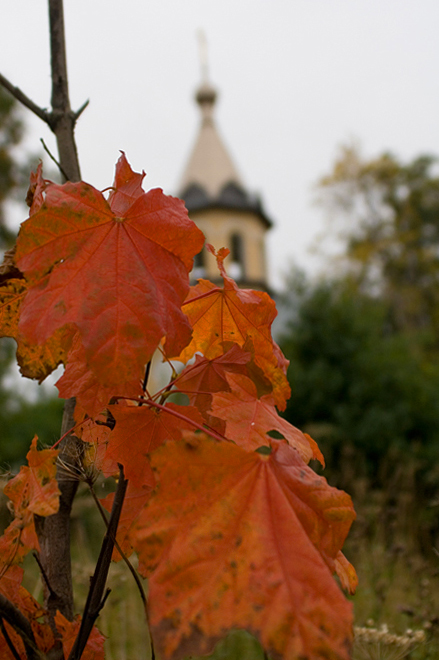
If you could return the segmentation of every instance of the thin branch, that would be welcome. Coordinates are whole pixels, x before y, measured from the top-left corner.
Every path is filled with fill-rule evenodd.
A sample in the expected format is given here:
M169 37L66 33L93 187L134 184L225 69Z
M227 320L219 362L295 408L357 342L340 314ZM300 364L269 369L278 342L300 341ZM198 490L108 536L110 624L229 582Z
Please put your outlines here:
M80 660L82 654L86 645L94 624L105 601L103 596L114 546L114 541L127 488L128 482L124 477L123 467L119 464L119 480L113 503L107 532L104 538L99 556L94 573L91 579L90 587L81 622L81 626L69 656L68 660Z
M145 369L145 373L143 382L142 387L143 392L145 392L147 389L148 382L150 374L152 361L151 359L147 364Z
M115 546L128 568L134 579L138 589L147 615L146 609L147 605L147 601L146 597L145 592L136 571L126 555L123 551L118 542L116 538L113 538ZM107 529L109 524L104 510L93 488L92 484L88 484L93 498Z
M51 596L52 597L56 597L56 594L51 587L48 577L43 565L42 564L37 552L33 551L35 552L32 553L38 565L40 572L48 590Z
M155 660L155 653L148 610L147 605L147 600L146 595L137 573L133 566L126 555L121 548L116 538L114 538L114 542L117 549L132 575L138 588L143 604L146 622L149 634L151 651L151 660ZM108 521L104 510L94 490L93 485L89 482L89 487L93 498L108 530Z
M21 660L20 656L17 651L8 633L6 628L2 617L0 615L0 629L9 648L15 660Z
M7 78L0 73L0 84L6 89L21 103L35 114L47 124L50 126L51 124L51 113L35 104L32 100L17 87L12 84Z
M60 163L59 162L53 155L42 138L40 138L40 142L41 142L44 149L48 155L51 159L57 166L64 178L67 180L67 176Z
M160 404L151 399L142 399L142 404L161 410L188 423L195 428L211 436L213 439L221 441L230 441L225 436L218 433L206 425L203 426L186 416L173 409ZM114 397L118 400L129 400L138 401L140 400L129 397L117 396L119 397Z
M89 104L90 100L88 99L87 99L76 112L73 113L74 122L76 123L76 122L87 107Z
M51 101L52 110L51 115L51 127L56 136L60 163L67 174L67 180L77 181L81 179L79 164L74 136L75 114L71 109L69 97L65 37L64 21L63 0L48 0L49 8L51 67L52 92Z
M34 634L29 620L15 606L11 601L2 594L0 594L0 614L2 618L8 622L22 639L24 644L28 660L42 660L44 657L43 653L39 651L36 645Z
M98 614L102 610L111 592L111 589L109 588L108 587L99 605L97 612Z

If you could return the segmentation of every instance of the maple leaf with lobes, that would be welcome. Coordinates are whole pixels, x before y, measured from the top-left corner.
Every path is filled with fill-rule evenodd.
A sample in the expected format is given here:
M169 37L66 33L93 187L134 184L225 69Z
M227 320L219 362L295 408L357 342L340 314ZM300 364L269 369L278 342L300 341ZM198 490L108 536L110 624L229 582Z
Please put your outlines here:
M44 200L21 228L17 243L16 263L31 286L22 304L19 331L30 342L43 343L59 328L73 323L79 331L88 366L97 379L116 394L124 395L124 384L130 391L140 381L144 366L150 359L160 341L165 337L167 350L177 354L190 341L191 327L181 308L189 287L188 274L192 268L193 258L200 250L204 242L204 235L189 218L182 201L165 195L158 189L144 193L140 184L144 175L133 173L123 153L117 164L114 188L107 202L101 192L83 182L58 185L48 182L39 198Z
M243 375L230 373L225 377L230 386L230 392L220 392L212 394L211 414L225 421L227 437L246 449L254 449L271 444L271 438L266 434L270 431L277 431L299 452L303 460L308 463L311 458L317 459L324 467L324 458L317 444L309 435L305 434L278 415L272 395L265 395L258 398L254 381Z
M167 351L168 355L186 363L197 352L201 352L207 360L223 355L226 342L233 342L242 347L251 341L254 349L254 360L271 383L276 404L280 410L284 410L290 394L290 389L286 376L288 362L271 336L271 326L277 314L275 303L266 292L239 288L233 280L227 276L223 263L230 250L222 248L216 253L213 247L207 243L206 247L217 259L218 267L225 283L222 289L207 280L201 279L191 289L183 307L193 327L192 341L178 356Z
M20 563L28 552L32 549L39 549L39 546L34 524L34 514L42 516L48 516L57 512L59 507L59 497L60 493L56 479L56 461L59 451L54 449L37 450L37 438L35 435L27 456L28 466L22 466L18 474L5 485L4 494L10 499L13 506L15 517L0 539L0 576L3 572L2 564L7 567L11 564Z
M330 486L304 463L297 452L285 443L274 441L271 455L245 451L232 443L218 443L200 434L184 442L165 444L150 457L161 485L136 521L132 542L139 556L139 571L149 578L149 597L150 619L155 646L164 660L208 653L222 636L234 628L244 628L258 638L271 657L289 660L322 658L349 660L352 637L352 606L344 597L332 575L340 566L340 551L355 515L350 496Z

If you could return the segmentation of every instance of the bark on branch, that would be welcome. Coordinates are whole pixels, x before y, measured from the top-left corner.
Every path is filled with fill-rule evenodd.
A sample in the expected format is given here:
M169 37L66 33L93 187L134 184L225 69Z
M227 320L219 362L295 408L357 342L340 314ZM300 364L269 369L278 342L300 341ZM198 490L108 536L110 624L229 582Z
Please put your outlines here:
M123 467L119 465L119 480L112 507L110 518L93 577L91 578L90 587L78 635L73 646L68 660L79 660L87 643L90 634L97 618L104 604L109 592L104 595L104 592L115 541L120 516L127 488L128 482L124 477Z
M6 89L21 103L46 123L51 129L56 137L60 162L68 180L77 181L81 179L74 133L74 128L77 120L87 106L88 100L76 111L72 111L69 98L65 38L63 4L63 0L49 0L49 12L52 86L51 111L39 106L17 87L12 84L5 76L0 73L0 84Z
M48 0L49 12L52 86L51 111L39 107L21 91L0 74L0 82L15 98L48 124L55 135L57 142L60 166L65 178L72 181L79 181L81 177L74 134L75 123L87 104L86 102L76 113L71 110L68 87L63 6L63 0ZM59 487L61 492L59 512L52 516L37 519L36 524L40 545L40 559L47 582L45 593L46 606L49 611L52 626L55 631L54 618L57 609L69 620L73 620L73 592L71 570L70 543L70 519L72 503L79 483L63 470L59 470L57 477ZM61 445L60 457L62 465L71 465L74 474L74 467L80 459L81 449L81 442L73 436L67 436ZM70 398L65 405L61 435L65 434L74 424L73 414L76 400Z

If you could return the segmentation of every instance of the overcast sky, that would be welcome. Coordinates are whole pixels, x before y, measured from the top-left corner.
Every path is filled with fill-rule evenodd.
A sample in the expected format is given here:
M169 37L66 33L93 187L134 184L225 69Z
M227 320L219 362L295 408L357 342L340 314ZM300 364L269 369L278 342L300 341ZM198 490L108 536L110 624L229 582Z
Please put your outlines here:
M289 260L315 271L316 263L307 251L324 227L324 212L312 206L314 184L331 166L339 145L357 138L367 157L389 150L406 160L424 152L439 154L439 0L149 0L64 0L71 99L76 109L89 97L90 104L78 123L77 136L83 179L101 189L111 184L120 148L124 150L135 171L146 170L145 188L161 186L167 193L175 193L198 129L199 115L192 96L201 79L197 35L199 28L207 35L210 79L221 93L217 108L217 125L247 187L262 194L266 209L276 223L268 241L271 282L277 287ZM50 88L47 0L17 0L1 3L0 71L42 107L49 106ZM29 127L26 146L38 151L40 136L55 150L54 141L45 125L26 111Z

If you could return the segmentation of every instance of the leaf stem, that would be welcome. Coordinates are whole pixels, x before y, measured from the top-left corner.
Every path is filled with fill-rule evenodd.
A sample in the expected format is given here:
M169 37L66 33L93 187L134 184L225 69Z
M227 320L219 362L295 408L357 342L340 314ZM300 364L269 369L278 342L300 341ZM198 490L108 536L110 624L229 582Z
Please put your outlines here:
M198 423L186 416L173 409L160 404L151 399L146 399L141 401L142 403L151 407L154 407L178 418L188 423L197 429L208 434L213 438L222 442L225 441L229 441L226 437L209 428ZM118 400L130 400L137 401L139 400L132 397L126 397L121 396L117 397L114 397Z
M203 299L212 295L218 291L222 291L221 287L216 287L198 296L188 299L183 302L182 307L186 305L197 301Z

